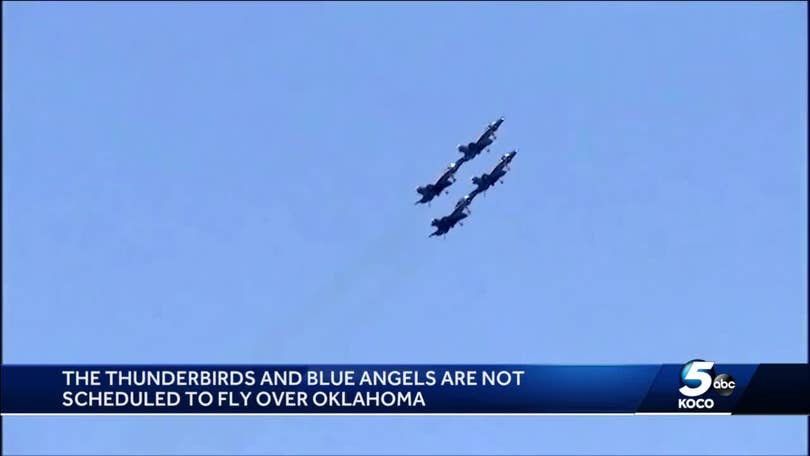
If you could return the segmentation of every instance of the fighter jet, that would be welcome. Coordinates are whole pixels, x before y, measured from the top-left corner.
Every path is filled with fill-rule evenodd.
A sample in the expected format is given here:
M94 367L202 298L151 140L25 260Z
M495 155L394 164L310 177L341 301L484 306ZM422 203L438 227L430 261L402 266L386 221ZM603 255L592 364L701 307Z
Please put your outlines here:
M425 186L419 186L416 190L422 197L420 200L415 202L416 205L421 204L428 203L437 196L439 196L443 191L446 193L445 189L455 182L455 172L457 171L458 167L455 162L450 164L443 174L438 178L436 182Z
M509 170L509 166L518 151L514 150L513 151L505 154L500 158L498 163L489 174L485 173L478 177L472 177L472 183L477 186L473 193L475 194L482 193L498 182L502 182L502 178Z
M468 217L470 213L469 206L473 198L468 195L457 201L455 208L451 214L441 218L433 219L431 225L436 228L435 232L431 233L429 237L436 236L442 236L444 235L457 224L463 226L462 220Z
M492 123L490 123L484 133L479 137L477 141L466 144L460 144L457 146L459 152L463 154L460 162L468 161L472 159L489 146L496 139L495 134L505 119L502 117Z
M477 190L473 190L470 194L466 195L457 201L455 208L458 209L463 207L467 207L470 205L477 194Z

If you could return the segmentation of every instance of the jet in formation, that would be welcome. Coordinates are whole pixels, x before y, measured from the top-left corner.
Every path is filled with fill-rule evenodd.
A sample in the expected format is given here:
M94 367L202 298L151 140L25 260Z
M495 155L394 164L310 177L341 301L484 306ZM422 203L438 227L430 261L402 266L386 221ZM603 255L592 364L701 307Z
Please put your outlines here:
M445 190L455 182L455 173L458 168L455 162L452 162L440 177L433 183L423 186L417 187L416 191L421 195L421 199L414 204L423 204L428 203L443 192L446 193L450 193Z
M472 181L476 188L458 201L450 214L440 218L434 218L430 224L436 229L429 237L438 236L443 236L457 225L463 226L462 221L470 215L470 205L477 195L485 192L496 183L501 182L517 152L514 150L500 157L499 161L490 173L485 173L478 177L473 177ZM462 164L474 158L493 143L496 138L495 134L505 119L502 117L494 122L490 123L483 134L475 142L458 146L458 150L463 154L461 158L450 165L434 183L417 187L416 191L421 195L421 199L414 204L421 204L427 203L443 193L449 193L446 189L455 182L455 175Z
M514 150L500 157L499 161L490 173L485 173L478 177L472 177L472 183L477 186L473 192L476 194L483 193L498 182L503 183L502 179L509 170L509 166L518 151Z
M428 237L437 236L443 236L458 224L463 226L462 220L466 218L470 215L469 205L474 197L470 197L470 195L466 195L456 203L455 209L448 215L440 218L436 218L432 220L431 225L437 229Z
M474 142L466 144L459 144L457 147L459 152L462 153L462 157L460 161L465 162L473 159L490 145L493 143L496 138L495 134L504 121L504 117L502 117L488 125L484 133Z

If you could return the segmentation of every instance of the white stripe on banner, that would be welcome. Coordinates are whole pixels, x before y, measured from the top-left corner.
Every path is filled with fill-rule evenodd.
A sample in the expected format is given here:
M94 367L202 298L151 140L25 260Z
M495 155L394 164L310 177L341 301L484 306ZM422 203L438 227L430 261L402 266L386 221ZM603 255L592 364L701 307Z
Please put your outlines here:
M3 417L22 416L150 416L261 416L267 417L276 416L288 417L293 416L396 416L400 417L417 416L731 416L732 412L638 412L636 413L2 413Z

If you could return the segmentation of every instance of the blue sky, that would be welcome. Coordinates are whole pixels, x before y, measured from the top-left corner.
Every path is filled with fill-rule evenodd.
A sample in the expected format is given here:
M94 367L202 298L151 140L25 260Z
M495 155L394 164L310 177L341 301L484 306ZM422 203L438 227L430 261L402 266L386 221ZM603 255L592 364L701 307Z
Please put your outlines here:
M10 363L661 363L702 357L720 362L804 362L807 358L807 115L806 4L796 3L515 3L511 4L97 3L20 3L3 5L3 360ZM806 452L806 417L613 418L355 417L245 418L53 417L4 419L4 452L11 453L557 453L655 453L798 454ZM463 165L451 194L417 208L415 186L431 181L457 156L454 145L470 140L499 115L507 117L492 152ZM441 239L428 239L430 219L445 214L502 152L520 149L505 182L474 202L468 223Z

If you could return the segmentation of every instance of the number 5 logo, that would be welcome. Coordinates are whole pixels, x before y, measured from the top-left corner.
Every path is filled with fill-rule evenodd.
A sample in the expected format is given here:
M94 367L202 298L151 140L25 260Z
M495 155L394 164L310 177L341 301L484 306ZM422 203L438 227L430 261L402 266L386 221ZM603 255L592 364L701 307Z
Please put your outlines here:
M712 380L711 375L707 372L713 368L714 362L700 361L694 361L684 366L685 374L682 370L681 378L684 385L678 391L685 396L692 397L700 396L705 393L711 388ZM700 382L696 387L689 386L696 381Z

